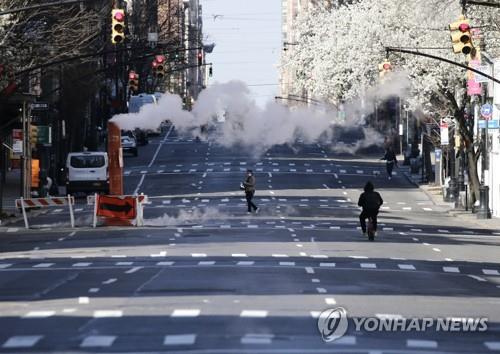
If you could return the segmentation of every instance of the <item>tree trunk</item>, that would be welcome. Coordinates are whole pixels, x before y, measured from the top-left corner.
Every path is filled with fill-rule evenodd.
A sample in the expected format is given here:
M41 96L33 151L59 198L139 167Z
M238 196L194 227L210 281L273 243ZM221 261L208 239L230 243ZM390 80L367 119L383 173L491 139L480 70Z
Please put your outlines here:
M471 194L471 204L474 204L476 200L479 200L479 188L480 184L478 175L477 162L476 153L475 155L474 149L469 148L466 152L468 161L468 170L469 182Z

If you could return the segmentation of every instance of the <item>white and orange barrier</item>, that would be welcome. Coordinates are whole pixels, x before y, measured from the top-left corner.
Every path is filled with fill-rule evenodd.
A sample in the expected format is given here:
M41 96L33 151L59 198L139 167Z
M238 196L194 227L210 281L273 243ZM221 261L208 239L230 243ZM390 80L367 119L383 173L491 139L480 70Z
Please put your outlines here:
M75 227L74 214L73 207L75 203L74 197L69 195L66 197L53 197L41 198L25 199L21 197L20 199L16 199L15 203L17 208L21 208L26 228L29 229L29 224L27 216L26 210L32 208L41 208L59 206L63 206L68 205L70 216L71 227L74 228Z
M97 227L97 218L100 217L105 218L109 224L115 224L129 225L134 220L136 226L143 226L144 222L143 214L144 204L148 202L147 196L143 195L125 195L121 196L111 195L96 195L92 199L88 197L88 203L94 205L93 222L93 227Z

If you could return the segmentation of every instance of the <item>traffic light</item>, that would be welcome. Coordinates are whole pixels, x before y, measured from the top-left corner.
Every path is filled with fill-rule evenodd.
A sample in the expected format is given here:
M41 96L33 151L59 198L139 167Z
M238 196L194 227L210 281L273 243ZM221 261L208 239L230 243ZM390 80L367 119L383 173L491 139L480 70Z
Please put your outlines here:
M452 42L453 48L454 53L461 53L467 55L471 54L474 49L472 42L471 29L468 18L467 20L463 15L460 16L458 21L454 22L449 25L451 38Z
M203 63L203 53L201 52L199 52L197 56L198 62L198 66L201 66Z
M130 71L129 76L129 90L132 92L138 92L139 90L139 75L134 71Z
M391 72L392 70L392 66L390 62L389 62L387 58L383 63L379 64L379 76L381 80L383 80L387 74Z
M118 44L123 42L125 38L125 11L122 9L112 9L112 21L111 38L112 44Z
M156 55L152 63L152 67L155 75L156 77L162 79L165 75L165 56L163 55Z
M36 145L38 142L38 127L34 125L30 125L29 128L29 140L31 145Z

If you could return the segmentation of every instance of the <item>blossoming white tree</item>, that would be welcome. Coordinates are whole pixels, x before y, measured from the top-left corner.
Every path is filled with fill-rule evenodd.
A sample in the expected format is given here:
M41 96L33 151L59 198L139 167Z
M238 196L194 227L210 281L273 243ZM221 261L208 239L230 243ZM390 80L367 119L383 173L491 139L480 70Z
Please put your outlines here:
M437 120L446 116L452 116L456 119L464 142L469 164L469 175L474 196L478 198L479 186L477 171L478 151L473 142L473 134L467 127L463 112L467 102L465 92L465 70L439 61L418 56L403 54L389 54L393 69L401 75L394 75L392 82L379 87L378 66L386 57L385 47L407 48L445 58L465 64L465 56L452 53L448 25L457 19L462 11L458 0L425 0L396 2L392 0L364 0L338 6L331 9L318 8L308 13L299 21L295 45L282 58L282 65L295 73L294 84L295 93L307 92L311 97L319 97L332 102L343 102L359 98L374 99L374 92L383 98L387 88L391 86L401 91L397 94L407 101L412 109L427 119ZM474 27L481 27L484 40L492 48L488 51L494 55L498 54L499 34L498 22L494 18L500 11L476 7L469 10L468 17ZM408 85L401 85L402 77ZM389 94L394 94L394 90L389 90Z

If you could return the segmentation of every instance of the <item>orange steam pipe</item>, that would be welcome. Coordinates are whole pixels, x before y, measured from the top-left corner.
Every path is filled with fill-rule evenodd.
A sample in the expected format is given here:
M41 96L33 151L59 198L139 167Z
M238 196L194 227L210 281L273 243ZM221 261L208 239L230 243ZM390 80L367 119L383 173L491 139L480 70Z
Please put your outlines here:
M108 153L109 175L109 191L110 195L123 195L123 157L121 143L121 133L120 128L116 124L112 122L108 122Z

